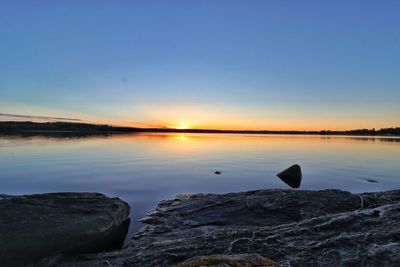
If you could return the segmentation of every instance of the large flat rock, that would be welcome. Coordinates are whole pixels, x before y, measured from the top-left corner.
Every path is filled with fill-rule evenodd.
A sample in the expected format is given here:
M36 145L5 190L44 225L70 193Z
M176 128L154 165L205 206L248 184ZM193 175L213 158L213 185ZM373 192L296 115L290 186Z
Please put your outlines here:
M130 210L128 204L117 198L110 198L98 193L53 193L49 194L42 194L19 196L0 195L0 266L17 266L36 262L45 257L50 257L62 254L70 254L99 251L121 247L129 224L128 218Z
M377 193L352 194L348 192L337 190L305 191L285 190L259 190L221 195L211 194L179 195L173 199L160 202L153 212L142 221L147 225L135 235L127 247L119 251L95 254L62 259L58 264L62 266L237 266L234 261L241 261L249 257L254 260L271 261L271 267L277 263L287 266L400 266L400 228L398 223L400 219L400 190Z

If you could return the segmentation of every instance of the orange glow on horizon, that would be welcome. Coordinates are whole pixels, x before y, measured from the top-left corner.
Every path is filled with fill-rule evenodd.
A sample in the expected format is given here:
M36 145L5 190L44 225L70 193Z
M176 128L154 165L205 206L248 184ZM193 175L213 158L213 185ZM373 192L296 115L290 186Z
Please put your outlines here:
M118 126L146 128L162 128L182 130L195 129L213 130L252 131L319 131L323 130L340 131L359 129L371 129L373 128L378 129L382 128L393 127L392 125L386 125L376 126L374 125L366 126L349 122L331 124L325 123L321 124L315 123L288 123L282 122L278 123L275 121L272 123L242 123L242 124L230 122L226 120L220 123L200 124L176 123L152 123L147 124L123 123L111 123L111 125ZM109 122L104 124L110 124Z
M184 123L177 124L177 126L172 125L168 125L167 128L176 129L181 130L190 129L190 127L188 123L182 122Z
M94 115L84 114L62 111L41 109L25 110L21 107L21 111L11 109L10 113L21 113L30 116L40 115L50 117L77 118L80 122L85 123L104 124L118 126L144 128L166 128L182 130L193 129L218 130L279 131L318 131L325 130L340 131L345 130L399 127L398 113L390 113L385 115L379 114L368 115L363 112L348 113L344 112L331 113L322 111L314 112L310 112L302 110L295 111L269 107L261 108L254 110L250 107L246 108L241 108L233 106L222 106L196 104L192 105L179 103L168 104L162 103L150 103L143 107L139 106L132 110L126 109L122 110L117 114L98 114ZM0 119L1 120L9 120L8 118Z

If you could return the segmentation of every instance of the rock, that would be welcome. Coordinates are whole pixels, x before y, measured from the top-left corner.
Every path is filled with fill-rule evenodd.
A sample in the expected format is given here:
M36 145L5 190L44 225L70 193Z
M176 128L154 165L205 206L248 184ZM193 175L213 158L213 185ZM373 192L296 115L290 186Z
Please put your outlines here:
M188 267L209 266L215 267L244 266L244 267L251 266L276 267L280 267L281 265L267 258L263 257L258 254L239 254L235 255L213 255L200 257L196 257L188 260L182 263L177 265L176 267Z
M119 251L101 253L61 259L56 266L169 266L192 263L198 263L202 266L241 266L231 260L240 259L249 254L288 266L400 266L400 229L397 224L400 219L400 190L396 190L378 193L353 194L338 190L305 191L283 190L258 190L254 191L221 195L211 194L191 194L179 195L173 199L160 202L152 213L142 220L147 225L136 233L128 246Z
M369 183L378 183L378 181L373 179L366 178L363 180Z
M223 173L220 171L215 171L214 174L219 175Z
M279 177L279 178L291 187L294 188L299 188L301 183L302 177L301 167L297 164L295 164L276 175Z
M69 254L93 252L97 252L108 249L121 248L128 228L129 222L128 218L130 210L129 205L117 198L110 198L98 193L55 193L51 194L42 194L19 196L0 195L0 252L1 266L17 266L35 262L45 257L51 257L60 254Z

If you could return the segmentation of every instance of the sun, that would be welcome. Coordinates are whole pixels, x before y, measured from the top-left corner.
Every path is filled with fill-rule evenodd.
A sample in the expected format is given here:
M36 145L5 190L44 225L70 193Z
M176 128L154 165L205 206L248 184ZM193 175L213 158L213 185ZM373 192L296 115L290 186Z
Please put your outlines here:
M177 129L184 130L189 128L189 125L186 123L181 123L180 125L175 128Z
M190 127L188 123L183 122L177 125L173 125L167 127L170 128L181 130L189 129L189 127Z

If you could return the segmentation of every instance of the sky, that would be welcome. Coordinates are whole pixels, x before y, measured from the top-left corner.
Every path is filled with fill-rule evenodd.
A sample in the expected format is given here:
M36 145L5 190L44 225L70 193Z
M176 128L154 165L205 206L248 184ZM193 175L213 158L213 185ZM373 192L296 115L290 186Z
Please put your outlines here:
M242 0L156 1L106 0L66 1L40 0L36 1L2 0L0 4L0 120L58 120L63 118L68 120L142 127L155 127L272 130L306 130L372 128L400 126L400 0L342 0L332 1Z

